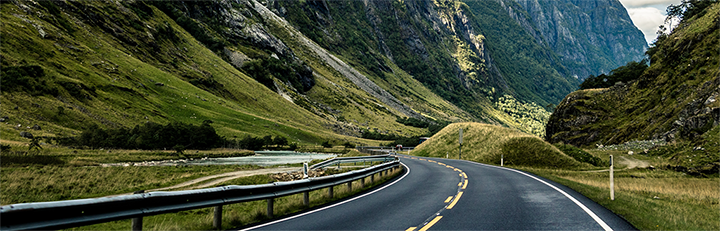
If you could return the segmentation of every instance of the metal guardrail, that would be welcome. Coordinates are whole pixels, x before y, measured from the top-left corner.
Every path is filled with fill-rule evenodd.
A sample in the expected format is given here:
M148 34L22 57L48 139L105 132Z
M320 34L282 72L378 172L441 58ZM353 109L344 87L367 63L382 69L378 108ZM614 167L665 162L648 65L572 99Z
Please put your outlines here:
M332 187L364 178L400 166L398 159L363 169L329 176L319 177L287 182L277 182L269 184L245 186L227 186L204 189L190 190L171 192L156 192L110 197L61 201L28 203L0 206L0 215L2 219L0 229L7 230L60 229L107 222L131 218L140 218L146 216L210 207L216 207L214 223L219 230L222 206L241 202L268 199L268 216L272 216L272 202L274 198L300 193L307 193L311 191L330 187L329 192L332 198Z
M397 149L393 147L375 146L359 146L355 148L360 152L369 154L374 155L383 155L388 153L392 153L394 151L409 151L414 150L415 147L404 147L401 149Z
M323 168L344 163L372 162L378 161L383 162L387 162L396 161L397 157L387 154L385 155L366 156L350 157L340 157L327 160L314 165L310 166L310 169L314 169Z

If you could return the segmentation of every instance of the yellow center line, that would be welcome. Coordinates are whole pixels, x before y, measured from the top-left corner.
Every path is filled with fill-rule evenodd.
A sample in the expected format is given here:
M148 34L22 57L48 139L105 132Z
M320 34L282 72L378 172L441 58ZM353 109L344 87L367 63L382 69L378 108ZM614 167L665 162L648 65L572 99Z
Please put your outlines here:
M405 230L406 231L413 231L417 228L415 227L411 227Z
M459 182L458 185L459 188L462 184L462 182Z
M468 180L466 179L462 188L463 190L466 189L466 188L468 184Z
M462 177L462 172L461 174L458 175Z
M464 172L462 173L464 177L465 178L467 179L468 178L466 174Z
M419 230L420 231L425 231L427 230L440 220L443 217L441 216L437 216L426 225Z
M446 203L450 202L453 197L454 196L450 196L443 202Z
M425 159L419 158L421 159L418 160L427 160Z
M447 208L448 209L452 209L456 204L460 198L462 196L463 192L458 192L457 196L454 199L451 203Z
M446 164L438 162L439 166L440 165L446 166Z

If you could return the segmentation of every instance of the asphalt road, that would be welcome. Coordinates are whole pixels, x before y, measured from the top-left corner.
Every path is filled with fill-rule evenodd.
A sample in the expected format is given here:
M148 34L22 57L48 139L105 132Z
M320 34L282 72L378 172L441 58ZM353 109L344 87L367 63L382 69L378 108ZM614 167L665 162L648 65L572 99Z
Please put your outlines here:
M303 213L247 228L262 230L635 230L630 224L608 210L571 189L548 180L526 173L510 169L458 160L401 156L401 161L409 170L399 178L377 189L339 202Z

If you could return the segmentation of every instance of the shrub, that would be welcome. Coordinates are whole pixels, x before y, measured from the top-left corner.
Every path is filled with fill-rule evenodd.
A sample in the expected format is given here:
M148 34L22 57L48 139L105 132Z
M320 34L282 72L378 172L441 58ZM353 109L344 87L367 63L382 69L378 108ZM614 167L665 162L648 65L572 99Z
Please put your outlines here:
M321 145L325 148L331 148L334 146L329 142L331 141L324 141Z
M571 145L563 144L553 144L564 153L569 156L580 162L588 163L600 167L605 167L609 166L609 163L604 161L601 159L592 155L581 149Z

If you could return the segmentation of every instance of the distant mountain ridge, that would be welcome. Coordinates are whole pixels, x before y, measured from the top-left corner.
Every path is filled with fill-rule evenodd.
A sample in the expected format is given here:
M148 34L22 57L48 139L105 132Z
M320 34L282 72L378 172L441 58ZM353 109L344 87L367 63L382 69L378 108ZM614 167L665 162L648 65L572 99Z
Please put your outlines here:
M583 79L589 76L607 72L630 61L637 61L643 59L647 46L644 40L638 39L643 36L642 32L634 26L632 21L623 5L617 0L599 0L593 1L581 0L559 1L533 0L502 0L502 5L517 22L540 43L548 45L561 59L562 64L568 69L568 74ZM521 8L518 13L518 4Z

